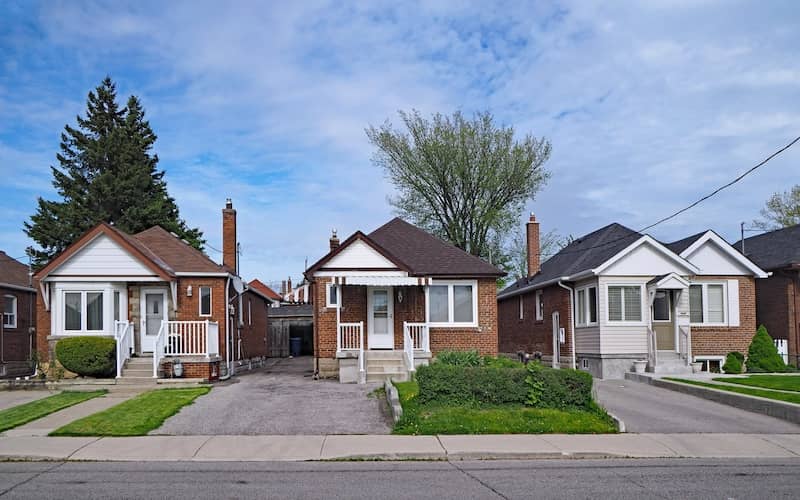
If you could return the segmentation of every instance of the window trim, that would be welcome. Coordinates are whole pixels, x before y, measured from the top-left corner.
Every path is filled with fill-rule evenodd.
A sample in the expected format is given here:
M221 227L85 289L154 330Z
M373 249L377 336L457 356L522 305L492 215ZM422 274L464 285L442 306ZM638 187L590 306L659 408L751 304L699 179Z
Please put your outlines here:
M2 324L3 328L12 329L16 329L18 326L18 299L16 295L10 294L4 294L4 308L2 318ZM13 300L13 313L5 313L5 299L12 298ZM6 324L6 318L7 314L13 317L13 323Z
M543 290L537 290L535 296L536 321L544 321L544 307L543 294Z
M575 326L584 328L597 326L599 323L599 296L597 284L592 283L579 287L575 288ZM590 294L590 289L595 289L595 297L596 317L594 322L591 321ZM583 313L584 322L580 322L578 313L579 305ZM583 299L580 304L578 304L578 293L583 291Z
M206 285L198 285L198 315L201 317L211 317L213 314L213 287ZM209 289L209 312L206 314L203 313L203 289Z
M703 327L711 327L728 326L730 321L729 310L729 305L728 286L726 281L714 280L710 281L698 281L690 283L690 288L686 291L690 294L691 286L702 286L702 291L703 321L699 323L694 322L690 322L690 326ZM722 302L723 322L711 322L707 321L708 315L708 285L717 285L722 287ZM689 303L690 320L691 318L691 301Z
M639 326L646 325L645 304L645 285L641 283L620 283L615 282L605 284L606 311L605 318L607 324L616 325L624 325ZM609 288L614 287L628 287L632 288L637 287L640 289L640 306L641 320L624 320L625 316L624 301L625 303L624 292L621 296L621 306L622 320L614 320L610 319L610 299Z
M101 334L108 331L106 323L108 309L105 289L61 289L61 296L61 327L62 331L69 335L94 334ZM66 294L73 294L79 294L81 298L80 305L80 329L76 330L70 330L66 328L66 309L67 305L66 298ZM88 330L88 302L87 293L99 293L102 299L101 316L102 328L99 330ZM111 314L113 317L113 303L112 306Z
M341 301L341 289L338 284L330 283L326 283L326 291L325 295L326 305L327 308L338 308ZM331 288L334 288L335 287L337 292L336 295L336 302L331 302Z
M432 280L431 284L425 287L425 313L427 325L432 328L473 328L478 327L478 297L479 289L477 280ZM454 286L472 286L472 316L473 320L470 322L457 322L453 320L454 316ZM448 292L448 322L430 322L430 286L447 286Z

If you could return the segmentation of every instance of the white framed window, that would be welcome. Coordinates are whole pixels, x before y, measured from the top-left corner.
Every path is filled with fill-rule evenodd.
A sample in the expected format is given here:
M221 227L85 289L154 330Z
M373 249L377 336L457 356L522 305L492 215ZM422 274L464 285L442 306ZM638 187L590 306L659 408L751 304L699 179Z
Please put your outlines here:
M3 328L17 328L17 300L16 296L12 295L5 295L4 298L3 321Z
M597 286L588 286L576 290L575 304L576 326L591 326L597 324Z
M426 288L426 308L428 316L428 322L432 327L443 326L477 327L477 298L478 290L477 281L437 281Z
M671 300L671 295L669 291L663 290L655 291L655 296L653 302L653 322L671 322L671 311L672 307Z
M607 285L607 321L611 323L641 323L643 320L642 309L642 285Z
M543 321L544 315L544 307L543 292L544 291L540 290L536 292L536 321Z
M524 319L524 306L523 295L519 295L518 299L519 305L519 319L522 320Z
M721 282L692 283L689 290L690 320L690 324L701 325L722 325L726 324L727 312L726 308L727 302L727 295L726 284Z
M122 321L121 314L121 296L120 292L115 290L113 293L113 319L116 321Z
M339 306L339 286L332 283L326 283L326 307L335 308Z
M199 316L211 316L212 312L212 288L209 286L199 286Z
M74 291L64 291L63 295L64 331L76 331L99 332L104 331L104 295L103 291Z

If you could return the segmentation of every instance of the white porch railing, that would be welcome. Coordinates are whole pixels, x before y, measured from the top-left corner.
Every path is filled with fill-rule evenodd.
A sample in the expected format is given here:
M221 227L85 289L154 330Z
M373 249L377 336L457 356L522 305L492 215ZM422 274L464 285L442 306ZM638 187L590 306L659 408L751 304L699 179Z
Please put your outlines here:
M122 375L122 370L126 361L130 359L133 348L133 324L127 321L114 321L114 333L116 344L116 361L117 373L116 378L120 378Z
M413 350L417 351L430 352L430 344L429 331L427 323L422 323L404 322L404 331L407 331L410 337Z
M403 330L404 336L404 342L403 357L406 368L409 373L409 375L415 372L414 357L414 341L412 337L410 332L410 328L406 326Z
M652 326L648 325L647 339L648 359L648 366L650 370L654 371L657 364L657 348L656 333Z
M690 365L692 361L691 344L691 331L689 327L683 326L679 326L679 354L680 358L685 360L686 365Z
M356 351L363 348L363 320L362 322L350 323L341 323L338 325L337 348L337 352L348 351Z
M167 356L204 356L208 358L219 354L219 327L218 322L205 321L163 321L155 340L153 362L153 377L158 377L158 368L162 359Z

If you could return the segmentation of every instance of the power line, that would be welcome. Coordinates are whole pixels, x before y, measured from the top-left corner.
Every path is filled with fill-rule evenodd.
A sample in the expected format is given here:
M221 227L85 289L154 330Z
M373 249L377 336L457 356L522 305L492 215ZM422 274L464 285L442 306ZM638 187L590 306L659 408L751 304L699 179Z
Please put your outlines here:
M676 217L714 196L720 192L737 183L750 174L793 146L795 144L800 141L800 135L781 148L771 154L763 160L740 175L731 181L718 188L687 206L637 231L633 234L614 239L600 244L585 248L568 251L561 251L552 255L561 254L579 253L590 250L595 248L599 248L630 238L634 237L652 228Z

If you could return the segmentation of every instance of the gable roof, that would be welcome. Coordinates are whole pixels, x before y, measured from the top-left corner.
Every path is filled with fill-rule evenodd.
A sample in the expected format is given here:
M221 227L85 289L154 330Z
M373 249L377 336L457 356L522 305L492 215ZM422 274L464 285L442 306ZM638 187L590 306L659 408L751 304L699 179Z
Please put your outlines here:
M750 259L734 249L727 241L712 230L708 230L679 254L687 259L694 256L706 243L711 242L738 263L759 278L763 278L768 277L766 273Z
M753 261L761 268L770 271L800 265L800 225L795 225L744 239L744 255ZM741 240L733 244L736 251L741 251Z
M29 270L27 266L16 260L10 257L4 252L0 250L0 286L5 285L9 285L15 288L23 288L32 291L36 291L30 284Z
M503 271L479 258L460 249L397 217L367 235L359 231L352 235L339 246L310 267L306 273L310 276L356 240L362 241L393 263L399 269L407 272L412 276L465 277L499 277L505 275Z
M251 288L259 292L266 297L271 300L276 301L280 301L281 299L280 295L273 290L258 279L252 279L248 284L248 288Z
M613 223L574 240L560 251L542 263L540 272L531 277L523 277L500 292L498 298L511 295L524 289L535 288L546 282L563 277L572 276L591 270L607 261L621 251L642 237L643 235L618 223Z
M706 231L701 232L674 242L665 244L665 246L675 253L680 254L692 245L706 233Z

